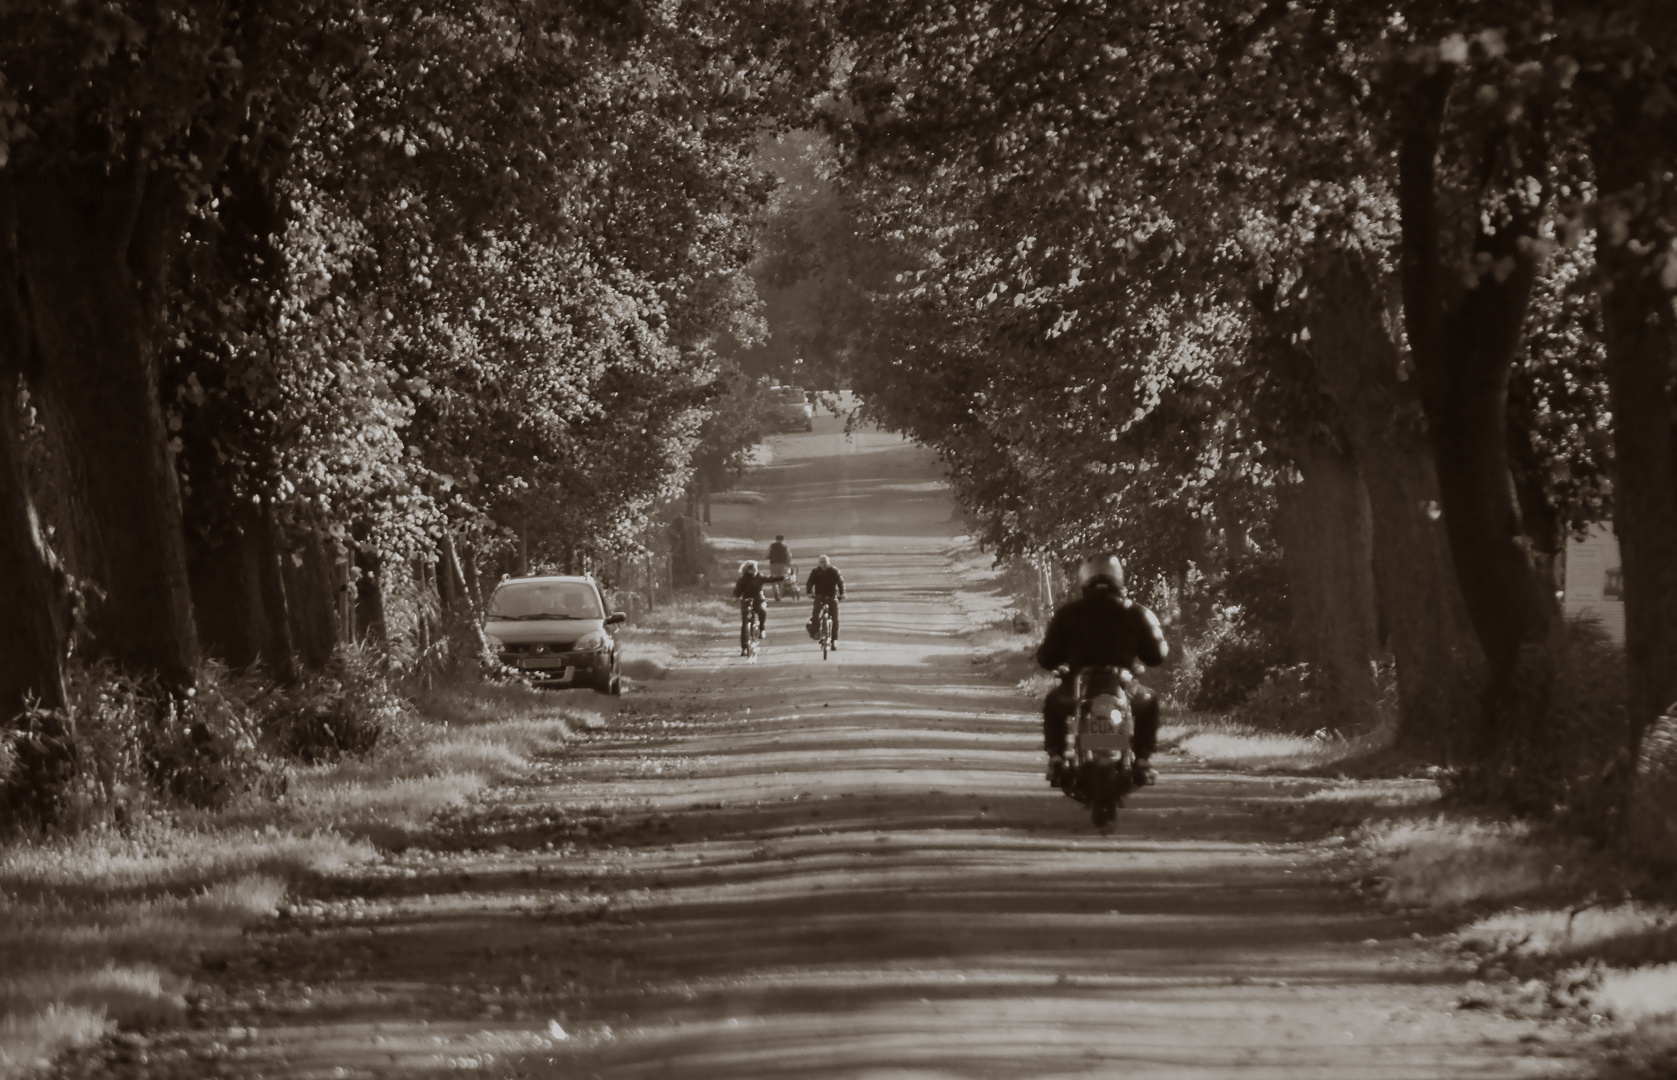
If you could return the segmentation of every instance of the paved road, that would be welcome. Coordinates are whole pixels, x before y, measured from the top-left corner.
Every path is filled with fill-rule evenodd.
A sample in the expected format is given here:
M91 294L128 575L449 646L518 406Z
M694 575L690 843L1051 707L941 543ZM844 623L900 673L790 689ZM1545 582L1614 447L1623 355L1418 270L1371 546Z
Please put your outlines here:
M1411 925L1342 897L1272 812L1300 786L1162 762L1162 785L1134 797L1111 836L1094 833L1079 807L1045 787L1031 703L977 671L960 634L997 599L953 538L962 528L926 456L878 433L847 439L824 417L813 434L776 438L773 459L746 482L769 497L763 505L718 507L716 533L767 539L784 531L804 568L825 550L849 580L842 650L826 663L800 629L807 608L777 605L763 661L748 667L727 635L699 639L675 678L638 685L602 733L426 850L408 851L377 879L341 881L325 907L266 934L257 967L205 1021L221 1050L204 1056L204 1075L295 1076L454 1075L683 1080L1120 1077L1445 1078L1555 1075L1566 1065L1530 1026L1455 1007L1461 979L1410 937Z

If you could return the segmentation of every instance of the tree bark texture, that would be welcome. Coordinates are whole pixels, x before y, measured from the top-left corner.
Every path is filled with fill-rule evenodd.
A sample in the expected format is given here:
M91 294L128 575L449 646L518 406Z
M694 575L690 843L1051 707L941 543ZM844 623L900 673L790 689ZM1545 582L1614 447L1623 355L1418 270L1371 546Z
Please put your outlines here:
M1652 254L1665 251L1677 229L1677 195L1668 176L1677 160L1677 118L1644 111L1645 88L1634 84L1612 88L1609 115L1599 120L1591 151L1604 198L1627 215L1622 234L1604 228L1598 238L1598 260L1604 281L1602 299L1615 448L1614 522L1623 567L1630 730L1627 734L1630 762L1646 759L1668 769L1676 759L1668 750L1651 758L1641 752L1644 735L1677 697L1677 339L1677 315ZM1670 814L1671 806L1637 806L1652 792L1677 790L1677 777L1647 775L1645 769L1632 796L1631 821L1647 813ZM1677 851L1665 850L1662 857L1677 861Z
M310 533L304 535L283 558L285 591L289 606L291 636L301 660L312 670L323 670L333 655L337 639L333 566L324 543L318 535Z
M386 622L384 582L384 560L375 550L357 547L354 552L354 565L360 572L356 585L355 619L358 629L357 637L363 640L369 638L381 643L388 642L388 630Z
M5 729L32 702L50 710L62 708L66 700L62 661L64 630L53 616L60 603L56 569L31 502L23 471L17 428L16 377L0 377L0 499L0 611L7 613L0 620L0 729Z
M267 626L264 636L264 664L277 680L286 685L296 682L297 674L294 641L291 629L290 602L287 596L277 522L269 499L264 496L256 506L255 519L250 523L256 539L258 579Z
M1473 717L1483 659L1459 590L1449 544L1440 516L1437 475L1414 380L1401 378L1403 359L1387 320L1386 306L1369 273L1352 258L1337 257L1324 261L1313 276L1314 302L1308 316L1312 354L1324 386L1342 413L1344 430L1368 493L1372 524L1373 567L1382 626L1396 665L1400 714L1396 745L1409 752L1448 762L1463 720Z
M33 337L41 357L41 383L49 424L59 425L73 494L71 506L77 548L90 563L82 570L106 595L91 606L88 619L95 651L133 669L154 671L175 688L192 684L200 651L193 619L178 482L158 394L143 288L150 286L133 268L141 253L156 247L155 232L163 227L147 186L173 182L141 166L114 169L86 166L36 178L18 187L19 267L27 288Z
M1302 480L1279 489L1277 529L1283 547L1294 641L1299 654L1315 671L1334 715L1343 717L1347 729L1370 730L1378 724L1377 689L1371 666L1377 646L1374 585L1371 566L1371 523L1366 493L1353 461L1325 444L1310 440L1294 455Z
M193 529L188 538L188 562L195 616L205 654L218 658L237 671L247 668L262 658L268 624L262 595L257 538L241 527L242 523L228 522L212 536Z
M1442 119L1452 80L1448 66L1416 79L1402 117L1399 162L1399 201L1401 224L1401 276L1405 320L1437 468L1443 518L1462 596L1487 660L1490 696L1470 748L1476 760L1487 762L1524 737L1525 711L1508 707L1525 651L1542 644L1559 628L1559 608L1551 589L1544 589L1532 559L1512 481L1506 428L1508 379L1518 351L1537 264L1529 244L1535 224L1522 218L1479 232L1472 255L1479 268L1471 285L1460 285L1460 273L1442 254L1437 166Z

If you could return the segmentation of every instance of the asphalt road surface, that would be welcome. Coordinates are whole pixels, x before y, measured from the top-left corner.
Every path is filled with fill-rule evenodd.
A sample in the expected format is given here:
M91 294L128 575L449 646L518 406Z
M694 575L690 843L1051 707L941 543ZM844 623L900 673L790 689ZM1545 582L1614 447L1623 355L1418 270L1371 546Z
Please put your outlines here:
M1160 785L1133 796L1110 835L1093 831L1082 808L1045 786L1034 704L979 671L962 636L997 600L957 538L963 527L929 457L881 433L844 437L839 420L819 417L814 434L776 437L771 460L745 480L766 502L718 507L714 533L768 540L783 531L805 571L823 551L843 569L850 591L840 651L826 662L802 630L806 604L774 604L762 661L745 664L732 633L699 644L669 679L637 684L602 730L543 771L371 873L342 879L260 935L255 956L216 976L194 1031L101 1062L109 1072L144 1073L133 1058L192 1060L194 1076L508 1076L684 1080L1122 1077L1437 1078L1556 1076L1577 1066L1534 1025L1458 1006L1466 976L1411 933L1422 926L1347 897L1275 811L1302 783L1216 772L1163 756Z

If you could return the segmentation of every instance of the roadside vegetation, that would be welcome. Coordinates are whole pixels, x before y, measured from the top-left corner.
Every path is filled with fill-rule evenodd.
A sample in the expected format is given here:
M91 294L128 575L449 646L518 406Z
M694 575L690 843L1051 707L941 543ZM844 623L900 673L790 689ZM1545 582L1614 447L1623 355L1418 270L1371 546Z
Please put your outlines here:
M242 720L256 735L228 768L253 771L262 781L240 789L200 760L193 790L217 790L212 804L164 794L146 773L156 753L145 745L111 746L100 782L78 783L63 795L57 825L13 834L0 852L0 1077L24 1076L64 1047L98 1039L116 1028L141 1029L186 1018L191 1007L193 971L238 953L245 927L282 910L296 887L401 850L442 811L459 808L486 788L527 775L541 757L562 747L571 734L600 721L587 696L542 694L517 683L431 679L428 685L379 680L364 670L372 660L347 652L339 677L285 703L287 716L303 716L315 731L376 723L378 739L350 754L322 741L303 745L287 726L265 722L254 710L278 708L266 680L220 674L204 692L220 694L229 724ZM76 699L73 720L106 732L145 730L97 711L132 708L131 688L107 678Z

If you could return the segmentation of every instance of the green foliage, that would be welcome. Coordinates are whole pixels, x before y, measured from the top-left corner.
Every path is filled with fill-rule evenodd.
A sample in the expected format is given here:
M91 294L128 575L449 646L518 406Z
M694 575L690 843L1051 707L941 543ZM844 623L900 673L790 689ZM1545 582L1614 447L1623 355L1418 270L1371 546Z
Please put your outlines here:
M10 768L0 775L0 799L20 823L74 829L97 823L124 823L159 807L221 807L252 791L271 796L284 789L283 777L273 760L262 752L263 716L276 695L257 678L233 676L215 664L205 666L193 698L184 701L169 694L153 679L125 675L107 663L73 669L67 708L56 715L37 710L22 718L21 729L12 735Z
M261 726L281 754L311 764L335 760L346 755L365 755L399 731L412 708L395 688L380 659L369 649L339 649L326 670L293 690L277 696L261 720Z
M368 753L403 732L412 710L380 656L369 650L339 650L326 671L310 676L294 687L277 687L258 670L237 675L212 662L201 669L192 698L184 701L169 694L153 679L125 675L107 663L73 668L68 707L61 713L33 712L23 717L0 746L0 804L16 824L74 830L98 824L127 824L154 812L178 808L219 809L246 797L277 798L287 790L287 761L315 763Z

